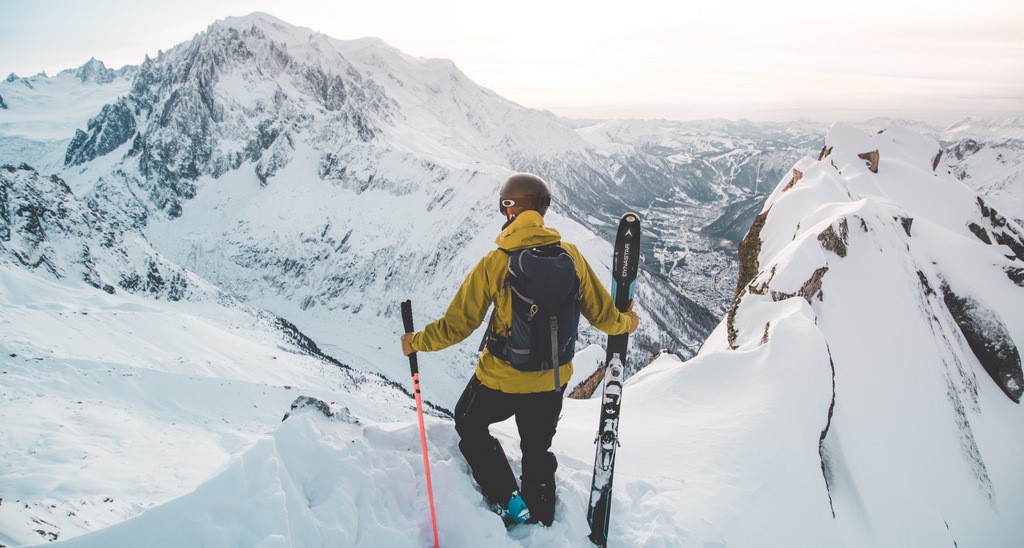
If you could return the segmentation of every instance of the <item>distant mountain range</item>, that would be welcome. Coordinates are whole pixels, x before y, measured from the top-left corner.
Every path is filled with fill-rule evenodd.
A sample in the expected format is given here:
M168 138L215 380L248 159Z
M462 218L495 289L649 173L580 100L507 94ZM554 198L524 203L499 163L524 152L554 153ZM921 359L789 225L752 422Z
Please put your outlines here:
M359 331L379 332L378 321L394 317L398 297L418 297L428 318L442 311L458 277L490 243L499 221L492 213L495 187L511 171L535 171L555 184L555 217L575 222L566 232L584 240L609 238L613 220L625 209L640 212L648 226L639 306L649 310L639 344L650 353L665 346L688 356L726 308L735 287L735 248L767 193L797 159L818 153L826 126L811 122L615 120L581 124L517 105L472 82L448 60L412 58L376 39L340 41L262 14L222 20L194 38L136 66L113 71L95 59L52 77L8 78L0 87L7 109L0 113L0 162L59 174L73 193L109 222L140 234L163 256L225 291L290 318L330 349ZM1024 122L967 120L944 131L916 122L876 119L860 126L910 127L941 138L947 149L943 165L1016 214ZM680 316L665 313L679 302L687 312ZM606 248L595 246L588 255L604 255Z
M360 416L387 422L407 416L407 365L396 349L399 301L411 298L419 326L441 315L464 276L493 243L502 223L495 201L498 184L514 171L534 171L554 184L555 202L547 220L580 248L603 279L610 279L613 222L627 209L640 213L645 227L637 309L643 320L633 343L632 374L663 348L688 359L703 345L710 354L697 364L742 361L714 354L798 339L777 325L822 330L808 355L828 361L789 361L834 393L813 393L811 473L800 472L810 485L825 482L833 513L884 520L884 515L857 511L856 487L881 485L857 474L875 461L846 447L869 447L870 429L839 406L844 385L870 416L871 381L857 381L858 367L871 367L869 379L883 379L895 362L867 360L871 346L848 334L838 302L858 304L854 283L877 248L896 257L886 271L903 273L868 285L869 290L910 283L912 291L892 293L933 330L920 346L885 345L896 353L948 343L940 371L912 363L950 396L936 404L959 426L952 435L967 459L985 460L988 433L966 424L996 416L977 410L983 402L1009 402L972 368L971 325L1002 325L1009 337L973 339L998 350L1016 338L1013 288L1022 284L1020 219L1024 218L1024 119L966 119L945 129L907 120L881 119L832 126L811 122L570 120L513 103L474 83L450 61L410 57L377 39L337 40L261 13L224 20L140 65L111 70L95 59L54 76L10 77L0 83L0 357L6 382L0 412L11 427L1 456L19 465L12 474L52 479L66 473L62 462L24 456L18 447L80 457L86 466L138 457L126 447L103 444L128 434L113 422L196 440L206 451L174 456L192 471L177 483L145 490L130 478L117 484L117 502L106 503L102 489L75 475L58 494L45 492L46 482L18 482L18 506L0 505L0 543L69 531L84 532L186 491L213 472L211 463L249 446L294 395L293 388L342 403ZM420 358L429 414L448 415L475 362L479 333L447 352ZM856 314L855 329L897 336L902 324L875 309L886 321ZM960 478L989 502L996 484L982 465ZM991 284L998 289L975 289L957 273L960 258ZM800 397L781 382L751 385L770 389L775 406ZM967 251L946 253L936 239L948 235ZM806 320L825 292L822 326ZM589 327L582 332L580 349L605 338ZM870 175L876 144L884 176ZM46 429L48 424L67 424L66 437ZM918 444L898 468L925 452ZM718 383L708 390L726 396L731 388ZM966 184L980 199L949 180L948 173ZM1009 396L1014 389L987 371ZM857 259L838 260L845 245ZM654 376L679 365L663 361ZM599 347L580 354L592 362ZM155 473L138 462L140 476ZM656 421L657 404L644 415Z

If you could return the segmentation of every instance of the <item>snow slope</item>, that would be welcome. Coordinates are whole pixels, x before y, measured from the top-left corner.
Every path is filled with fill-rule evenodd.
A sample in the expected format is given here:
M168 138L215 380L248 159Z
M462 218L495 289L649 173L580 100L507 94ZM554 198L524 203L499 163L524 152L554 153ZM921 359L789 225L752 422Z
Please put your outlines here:
M143 290L136 295L121 288L111 294L77 278L54 279L15 265L0 254L0 451L0 545L18 545L69 537L124 520L149 507L186 493L217 470L226 459L250 446L276 424L299 392L344 403L364 415L390 420L407 417L412 410L409 387L400 387L326 357L287 321L215 294L174 301L157 299ZM428 413L440 413L431 404Z
M607 280L611 248L601 235L624 208L641 210L650 238L638 295L644 330L634 343L649 350L669 338L682 355L721 303L728 315L698 356L686 363L664 356L626 386L612 542L641 545L1003 545L1019 539L1021 419L1018 404L1024 243L1018 217L997 198L981 199L950 176L1013 198L1015 187L999 177L1020 175L1014 123L972 121L948 130L955 141L935 168L939 143L910 132L904 120L880 134L840 124L829 132L821 160L797 157L818 153L821 128L808 123L615 121L574 129L551 115L517 106L470 82L448 61L410 58L377 40L339 41L256 14L224 21L136 69L127 95L100 69L0 83L8 110L0 110L0 150L12 165L0 171L0 371L3 395L0 405L0 545L63 539L142 515L74 542L92 545L178 545L184 530L197 545L325 545L337 537L361 545L426 543L427 533L413 413L402 382L409 372L395 350L398 300L412 297L419 325L435 317L501 226L492 198L498 183L514 169L534 169L549 176L566 198L547 216ZM445 416L473 368L477 335L450 352L422 357L424 394L433 402L430 433L445 544L578 545L582 540L597 409L595 401L567 402L555 449L561 458L559 520L552 529L520 528L507 534L480 503ZM728 304L736 276L723 266L742 216L752 217L768 200L741 254L738 299ZM341 420L302 412L280 425L280 418L300 393L334 402ZM604 352L594 345L581 351L577 381L583 380ZM514 458L514 425L496 428ZM867 168L878 150L877 174Z
M838 123L825 138L829 154L818 162L808 158L794 166L794 177L780 185L765 205L763 225L752 230L740 255L754 265L742 279L737 301L717 335L718 343L742 349L770 337L774 319L764 310L780 300L806 298L814 310L818 329L825 336L829 350L818 362L834 369L834 401L829 428L822 435L822 464L841 536L860 535L866 545L889 545L957 543L961 546L1010 545L1024 531L1016 517L1022 512L1024 477L1016 463L1024 446L1024 415L1009 395L1020 397L1020 359L1016 349L1024 339L1024 296L1016 273L1024 263L1024 231L996 215L970 190L933 169L939 143L896 127L872 136ZM1007 363L998 366L969 339L980 332L987 348L1004 348ZM974 312L964 319L956 301L973 303ZM1008 379L987 371L1002 367L1014 370ZM877 152L876 174L871 171L871 151Z
M128 92L136 67L125 67L117 71L107 68L101 61L91 59L80 67L63 71L52 77L42 74L24 78L10 77L0 82L0 97L7 108L0 108L0 164L10 163L16 165L27 163L47 173L54 173L63 166L67 147L77 128L82 128L102 107Z
M1011 383L988 372L987 354L968 339L969 332L1015 348L1024 338L1024 292L1015 277L1024 257L997 237L1022 239L1020 227L998 218L958 181L932 170L938 142L897 128L873 136L839 123L827 134L828 157L802 159L774 191L742 248L741 284L734 306L695 358L685 362L666 354L629 380L625 386L610 541L623 545L724 546L1010 546L1024 534L1024 475L1018 466L1024 445L1024 416ZM382 419L343 403L326 413L301 408L192 492L111 527L70 540L67 545L229 546L426 545L431 536L414 418ZM486 509L459 455L451 423L442 417L427 420L441 540L446 546L577 546L585 543L585 513L599 402L567 400L555 444L559 502L554 526L505 528ZM519 457L514 424L503 423L493 428L513 459ZM879 151L876 174L859 154ZM424 376L442 355L423 355Z

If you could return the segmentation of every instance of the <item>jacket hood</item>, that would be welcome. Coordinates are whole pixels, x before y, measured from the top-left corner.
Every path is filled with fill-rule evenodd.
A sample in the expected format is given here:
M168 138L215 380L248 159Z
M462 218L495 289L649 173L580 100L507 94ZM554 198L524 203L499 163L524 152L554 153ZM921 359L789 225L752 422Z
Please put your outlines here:
M557 230L544 226L544 218L536 211L528 210L518 215L499 235L494 241L499 247L510 251L518 249L541 246L559 242L562 238Z

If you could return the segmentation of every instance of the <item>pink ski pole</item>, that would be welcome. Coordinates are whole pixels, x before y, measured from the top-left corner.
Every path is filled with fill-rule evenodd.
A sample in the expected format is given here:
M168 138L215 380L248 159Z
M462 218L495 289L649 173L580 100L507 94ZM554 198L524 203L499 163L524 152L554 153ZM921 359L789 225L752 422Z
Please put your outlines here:
M417 410L426 480L430 509L435 548L439 548L438 532L432 488L427 448L427 443L419 378L417 356L414 352L409 355L410 367L413 381L415 398ZM401 308L405 332L410 333L414 331L410 299L401 303Z

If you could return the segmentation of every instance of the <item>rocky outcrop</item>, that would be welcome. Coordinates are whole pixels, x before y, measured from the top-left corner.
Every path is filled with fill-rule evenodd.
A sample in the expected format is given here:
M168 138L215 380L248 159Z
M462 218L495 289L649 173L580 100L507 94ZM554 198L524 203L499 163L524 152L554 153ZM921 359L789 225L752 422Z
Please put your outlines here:
M739 272L735 297L739 298L748 284L755 278L760 270L758 259L762 243L760 235L770 211L764 211L758 215L739 247Z
M838 225L838 229L832 224L825 230L818 235L818 240L824 249L831 251L841 257L845 257L847 253L848 229L848 223L847 219L843 218Z
M789 190L799 182L803 178L803 173L796 169L792 169L793 175L787 185L783 189L784 192Z
M24 164L16 168L9 165L0 167L0 256L31 270L39 271L55 279L78 279L95 288L110 293L120 290L171 300L180 300L196 293L196 281L192 275L163 258L150 247L141 234L107 218L94 206L80 200L73 194L67 183L55 175L47 177ZM207 290L198 290L201 295Z
M878 149L873 151L867 152L859 154L858 157L862 159L867 161L868 169L873 173L878 173L879 153Z
M1009 220L987 204L983 198L978 197L977 202L982 219L989 226L988 230L996 244L1006 245L1012 252L1012 258L1024 262L1024 233L1016 223ZM972 232L978 235L977 229L971 227Z
M605 367L600 367L586 379L575 387L568 395L569 398L576 399L589 399L596 391L600 387L605 375Z
M796 296L800 296L810 303L815 299L823 301L822 282L829 269L826 265L815 270L808 279L804 282L796 293L789 293L772 291L772 300L779 301Z
M69 144L65 157L65 166L79 165L112 152L136 135L136 119L124 100L111 105L105 105L99 114L88 122L87 131L77 130L75 136Z
M348 408L344 407L335 409L328 403L320 399L309 396L300 396L291 404L290 409L282 418L282 422L291 416L299 413L311 411L320 413L325 417L332 420L336 420L356 425L360 424L358 418L350 412Z
M951 315L960 329L970 348L984 369L1011 400L1019 404L1024 390L1024 375L1018 350L1004 323L996 312L988 308L969 295L958 295L944 282L941 288L943 299Z

